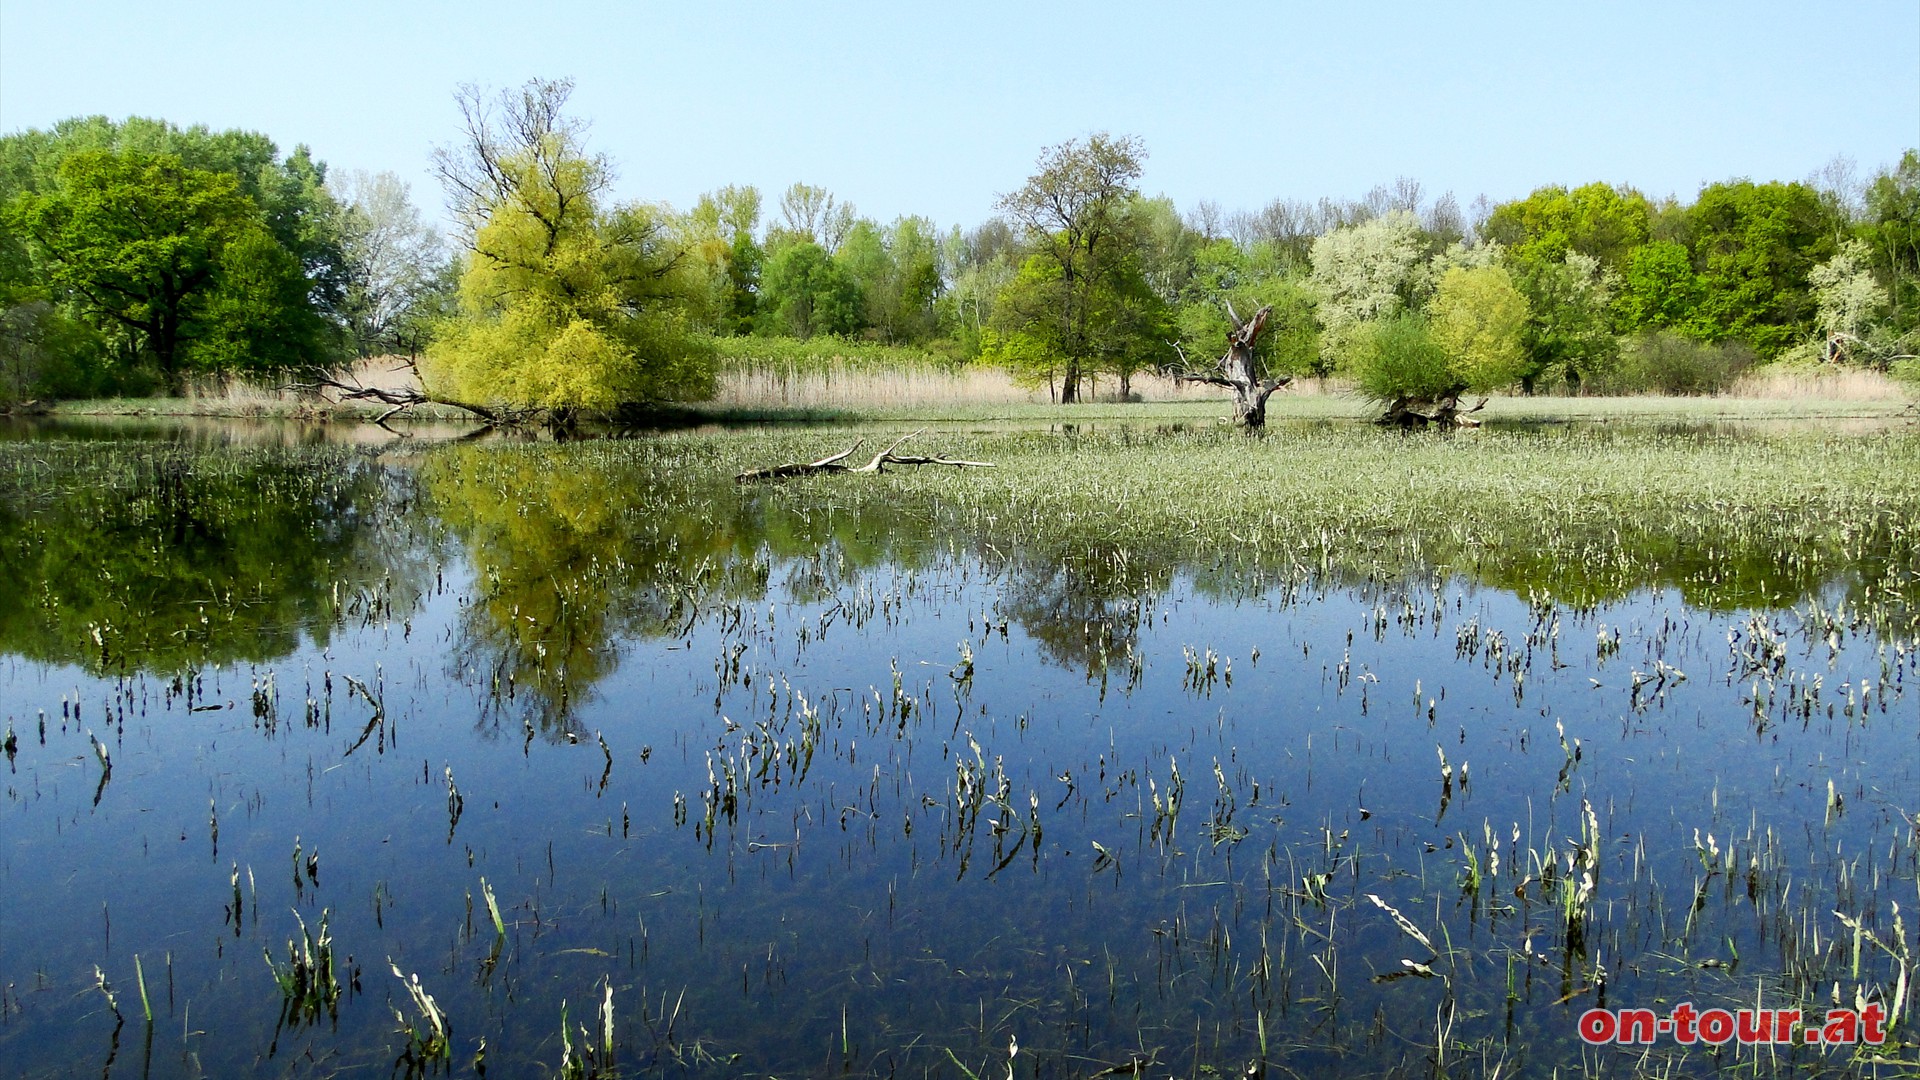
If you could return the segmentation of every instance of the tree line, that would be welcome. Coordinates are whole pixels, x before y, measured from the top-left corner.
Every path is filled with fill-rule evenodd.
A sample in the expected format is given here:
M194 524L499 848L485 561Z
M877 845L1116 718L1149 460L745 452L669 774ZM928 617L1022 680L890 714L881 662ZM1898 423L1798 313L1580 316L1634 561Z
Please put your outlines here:
M453 225L433 229L393 174L331 173L302 146L284 155L266 135L90 116L0 137L0 399L170 392L198 373L236 373L281 378L393 353L415 360L426 383L455 398L573 411L708 397L719 356L743 337L848 338L911 346L954 361L996 364L1072 403L1103 379L1124 397L1140 372L1202 367L1219 354L1237 309L1269 308L1258 359L1270 373L1347 376L1381 401L1442 401L1472 389L1713 390L1747 364L1789 359L1910 368L1920 313L1920 153L1859 181L1843 161L1806 182L1732 180L1706 185L1689 204L1611 183L1544 187L1519 200L1466 207L1404 178L1355 200L1283 201L1231 214L1206 201L1186 211L1138 189L1147 150L1136 138L1098 134L1045 149L1031 174L999 197L994 217L968 230L909 215L881 224L824 189L797 182L771 201L752 186L721 187L686 209L612 199L612 162L586 145L583 123L566 112L571 82L538 80L500 93L461 89L462 131L433 157Z

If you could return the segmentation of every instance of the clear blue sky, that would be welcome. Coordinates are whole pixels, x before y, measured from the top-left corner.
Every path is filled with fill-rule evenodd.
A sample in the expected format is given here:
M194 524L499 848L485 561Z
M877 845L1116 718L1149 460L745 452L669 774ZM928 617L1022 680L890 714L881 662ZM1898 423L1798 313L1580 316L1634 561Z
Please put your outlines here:
M574 111L592 122L592 144L618 163L621 196L689 205L699 193L728 183L756 183L771 199L795 179L823 186L882 221L907 212L970 226L989 216L995 195L1020 185L1042 146L1098 130L1140 135L1151 153L1142 187L1188 208L1201 199L1252 210L1277 197L1354 197L1401 174L1420 179L1428 192L1511 199L1545 183L1621 182L1688 201L1703 182L1739 177L1797 180L1844 153L1867 175L1920 143L1920 0L1809 3L1166 4L1021 2L861 3L688 0L684 3L382 2L0 0L0 132L43 126L72 115L144 116L265 132L285 149L304 142L335 169L395 170L436 218L442 199L425 169L429 149L456 136L456 84L517 85L532 76L576 78Z

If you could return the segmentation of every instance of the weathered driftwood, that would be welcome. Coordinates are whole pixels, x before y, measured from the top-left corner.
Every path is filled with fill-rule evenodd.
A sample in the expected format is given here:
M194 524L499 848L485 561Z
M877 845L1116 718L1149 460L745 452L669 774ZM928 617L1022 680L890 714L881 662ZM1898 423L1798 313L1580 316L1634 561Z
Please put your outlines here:
M1182 368L1166 372L1174 380L1224 387L1234 391L1234 423L1256 429L1264 425L1267 400L1273 393L1291 382L1291 377L1268 378L1261 370L1254 353L1254 347L1272 312L1271 305L1261 307L1250 319L1242 321L1228 302L1227 309L1234 326L1227 336L1229 348L1209 372L1188 370L1186 355L1178 343L1173 343L1182 360Z
M1871 343L1853 334L1837 330L1829 333L1823 346L1821 360L1826 363L1860 365L1884 372L1896 361L1916 359L1914 354L1885 352Z
M1488 398L1482 397L1472 408L1461 410L1459 402L1459 390L1433 399L1404 397L1396 398L1376 422L1381 425L1405 428L1421 428L1429 426L1478 428L1482 422L1469 414L1480 412L1486 405Z
M282 389L316 393L332 390L338 401L372 401L390 407L373 421L378 425L404 437L407 433L390 428L386 421L417 406L431 404L460 409L470 413L490 427L517 425L528 421L543 411L539 409L517 409L479 404L450 398L410 386L390 387L371 386L344 382L325 374L314 377L310 382L292 384ZM396 370L414 369L417 377L417 369L411 361Z
M736 483L823 473L878 473L884 471L884 465L942 465L965 468L993 468L994 463L960 460L936 456L902 455L895 453L900 445L921 433L924 428L902 436L873 456L864 466L849 466L844 463L866 440L858 439L847 449L810 463L791 463L770 467L748 469L736 475Z

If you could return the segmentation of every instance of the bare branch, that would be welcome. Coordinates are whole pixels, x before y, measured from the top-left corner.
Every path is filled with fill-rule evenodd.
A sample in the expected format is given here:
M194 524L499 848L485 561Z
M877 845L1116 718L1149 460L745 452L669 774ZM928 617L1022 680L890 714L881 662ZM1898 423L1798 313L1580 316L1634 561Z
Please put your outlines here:
M1234 422L1249 427L1261 427L1264 423L1266 402L1273 393L1291 382L1290 376L1268 377L1261 372L1253 350L1272 312L1271 305L1262 306L1249 320L1241 321L1229 300L1226 306L1235 328L1228 334L1228 348L1210 371L1194 371L1183 348L1177 341L1169 342L1182 359L1179 369L1163 369L1163 374L1179 382L1216 386L1234 390Z
M882 462L888 459L894 450L906 441L921 433L925 429L918 429L897 439L891 444L877 454L864 466L851 470L855 472L879 472Z
M290 384L280 388L289 391L315 393L324 397L327 390L335 391L337 401L371 401L391 407L374 422L392 431L386 421L401 413L421 405L431 404L460 409L478 417L491 426L510 426L524 422L540 410L520 410L483 405L449 398L410 387L380 387L346 383L327 375L318 375L308 382Z
M864 439L858 439L848 449L810 463L790 463L777 466L746 469L736 475L736 482L743 482L825 473L876 473L884 471L883 465L941 465L964 468L994 468L994 463L972 461L935 456L901 455L894 453L900 445L925 431L921 429L902 436L879 452L864 466L849 467L841 463L861 445Z

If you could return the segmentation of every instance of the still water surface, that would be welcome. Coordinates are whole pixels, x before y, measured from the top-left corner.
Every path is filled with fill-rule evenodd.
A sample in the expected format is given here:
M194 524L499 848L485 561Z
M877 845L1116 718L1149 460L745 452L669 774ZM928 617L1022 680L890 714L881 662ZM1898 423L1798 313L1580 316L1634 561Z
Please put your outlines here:
M379 1075L416 1068L402 1029L423 1023L399 973L416 977L448 1020L450 1054L425 1070L513 1077L561 1072L563 1013L573 1048L597 1043L611 989L614 1075L1022 1075L1538 1075L1556 1066L1630 1075L1633 1059L1581 1048L1573 1023L1590 1005L1751 1004L1824 1008L1829 992L1892 1001L1910 958L1854 940L1836 910L1892 944L1915 923L1920 697L1910 626L1862 584L1915 580L1911 563L1805 574L1743 565L1741 590L1717 602L1658 577L1574 602L1505 572L1407 564L1393 576L1303 564L1285 573L1243 573L1223 554L1129 567L1124 542L1094 561L1070 544L998 545L935 514L941 479L892 504L850 503L831 479L796 493L732 485L728 463L767 464L755 433L678 436L674 453L544 445L335 445L289 428L265 438L165 427L142 433L59 431L0 446L9 480L0 522L0 721L11 733L0 818L0 1075ZM1663 1050L1678 1075L1735 1067L1856 1073L1846 1050ZM340 997L304 1012L281 993L290 940L326 921ZM1027 454L1059 433L996 434Z

